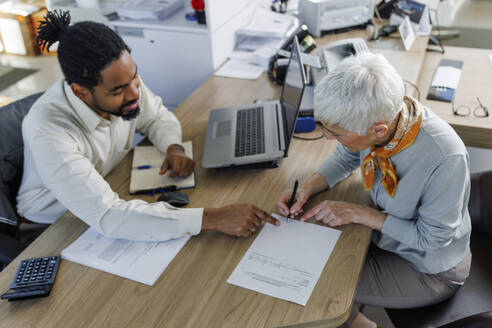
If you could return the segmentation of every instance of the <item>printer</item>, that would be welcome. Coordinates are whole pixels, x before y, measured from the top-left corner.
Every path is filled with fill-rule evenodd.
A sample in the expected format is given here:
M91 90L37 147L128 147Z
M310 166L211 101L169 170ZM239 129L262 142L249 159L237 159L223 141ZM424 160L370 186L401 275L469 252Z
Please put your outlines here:
M317 85L323 77L338 66L344 58L357 55L369 51L368 46L362 38L348 38L329 43L323 47L314 51L312 55L319 56L320 68L311 68L311 78L312 84Z
M313 116L313 107L314 89L319 82L331 71L332 71L341 63L344 58L351 56L355 56L369 51L368 46L362 38L348 38L332 42L314 51L312 55L319 57L320 68L311 67L309 77L310 84L305 87L301 102L299 116Z
M302 22L307 25L311 33L316 37L320 37L323 31L327 31L345 28L364 24L372 20L374 11L374 0L299 0L299 17Z

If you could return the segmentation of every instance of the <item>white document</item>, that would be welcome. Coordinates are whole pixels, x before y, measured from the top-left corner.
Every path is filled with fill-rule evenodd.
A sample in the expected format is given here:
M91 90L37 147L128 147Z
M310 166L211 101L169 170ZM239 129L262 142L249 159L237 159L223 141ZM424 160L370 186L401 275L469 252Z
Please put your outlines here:
M492 67L492 53L490 54L489 55L489 60Z
M119 16L131 19L163 19L171 15L184 6L184 1L180 0L127 0L118 7L116 11Z
M120 239L108 238L103 236L93 229L90 228L70 245L61 252L61 258L116 275L148 285L152 286L173 259L186 243L190 237L184 237L179 239L162 242L155 242L135 241Z
M297 17L286 14L280 14L264 8L257 8L252 19L247 26L239 29L236 33L247 35L269 37L278 37L280 38L285 37L290 28L296 23Z
M256 36L246 35L242 35L236 32L235 50L252 52L260 48L264 47L268 47L276 49L282 48L281 47L287 38L272 37Z
M235 59L250 62L253 58L253 52L249 51L247 51L233 50L228 57L230 59Z
M461 69L455 67L447 66L439 66L436 71L432 84L433 87L444 87L453 89L457 89L461 73Z
M265 223L263 228L226 282L278 298L286 300L305 306L339 237L341 232L335 229L291 219L288 223L285 217L272 215L281 221L280 227Z
M263 67L256 65L244 60L233 59L229 59L223 66L216 71L214 75L219 76L237 78L256 80L265 70Z
M406 16L404 20L402 22L399 27L399 31L405 48L408 51L411 47L416 38L416 36L410 21L409 16Z

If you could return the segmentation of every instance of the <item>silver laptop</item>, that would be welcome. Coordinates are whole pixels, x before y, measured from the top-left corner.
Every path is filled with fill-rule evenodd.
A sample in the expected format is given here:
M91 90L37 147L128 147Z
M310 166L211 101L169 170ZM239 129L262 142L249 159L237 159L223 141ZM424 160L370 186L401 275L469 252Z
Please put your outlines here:
M205 142L202 167L209 168L237 166L261 163L274 163L286 156L294 130L305 85L305 74L303 65L301 61L298 40L295 36L280 99L276 100L223 109L214 109L210 114Z

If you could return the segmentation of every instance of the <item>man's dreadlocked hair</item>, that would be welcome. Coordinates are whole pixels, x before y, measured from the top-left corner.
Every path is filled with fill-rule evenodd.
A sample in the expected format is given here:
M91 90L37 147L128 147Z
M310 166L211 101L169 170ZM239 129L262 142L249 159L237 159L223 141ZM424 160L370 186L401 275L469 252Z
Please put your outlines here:
M69 27L71 18L68 11L56 11L49 11L47 15L39 25L38 30L38 35L36 41L39 46L48 50L55 42L59 41L58 50L58 58L66 80L68 84L77 83L91 90L101 82L101 77L100 72L109 66L111 62L118 59L124 50L131 51L118 34L103 24L87 21L77 23Z

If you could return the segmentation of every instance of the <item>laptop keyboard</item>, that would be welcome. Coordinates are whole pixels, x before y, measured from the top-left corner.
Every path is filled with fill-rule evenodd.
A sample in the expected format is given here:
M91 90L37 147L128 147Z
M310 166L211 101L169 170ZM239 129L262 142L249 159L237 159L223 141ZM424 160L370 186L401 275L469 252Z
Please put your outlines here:
M236 136L235 141L235 157L240 157L258 154L265 153L264 119L263 107L256 107L254 108L250 108L238 110L237 115Z

